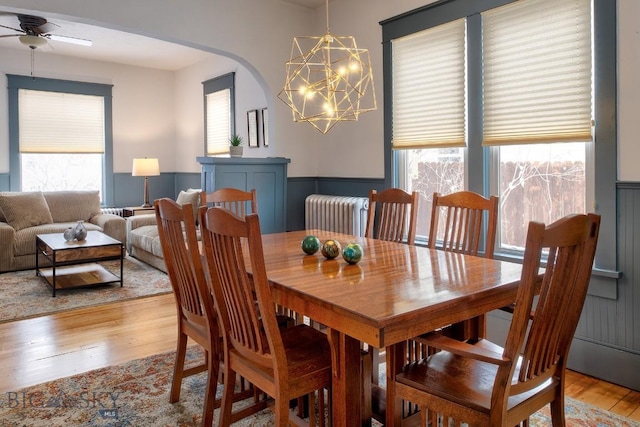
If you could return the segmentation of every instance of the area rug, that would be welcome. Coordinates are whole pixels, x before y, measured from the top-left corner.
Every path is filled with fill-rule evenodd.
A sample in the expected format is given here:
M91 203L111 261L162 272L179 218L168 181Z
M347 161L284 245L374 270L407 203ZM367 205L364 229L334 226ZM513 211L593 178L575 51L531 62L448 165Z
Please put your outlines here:
M167 274L133 258L126 257L123 264L124 274L124 287L117 283L89 287L56 291L56 298L52 297L52 289L43 278L35 276L35 270L27 270L0 274L0 323L45 315L77 308L104 304L112 302L138 298L172 292L171 287ZM115 274L119 275L119 261L107 261L100 264Z
M127 426L144 427L195 427L200 425L202 404L206 378L206 373L184 379L179 403L169 404L168 395L171 381L174 352L169 352L111 367L96 370L32 387L0 394L0 423L2 427L78 426L123 427ZM638 427L640 424L567 397L566 404L567 426L596 427ZM273 426L273 414L267 409L238 422L233 426ZM541 411L531 418L531 426L540 427L551 425L548 413ZM202 352L191 346L186 358L191 363L202 357ZM217 409L214 415L217 424L218 416Z

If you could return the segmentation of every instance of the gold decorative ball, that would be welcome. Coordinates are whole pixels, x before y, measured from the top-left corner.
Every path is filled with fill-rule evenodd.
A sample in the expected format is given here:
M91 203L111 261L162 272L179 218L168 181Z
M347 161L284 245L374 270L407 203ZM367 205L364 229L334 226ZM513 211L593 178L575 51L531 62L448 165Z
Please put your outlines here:
M324 257L328 259L333 259L340 255L341 251L341 246L339 242L332 239L330 239L325 241L322 245L321 252Z

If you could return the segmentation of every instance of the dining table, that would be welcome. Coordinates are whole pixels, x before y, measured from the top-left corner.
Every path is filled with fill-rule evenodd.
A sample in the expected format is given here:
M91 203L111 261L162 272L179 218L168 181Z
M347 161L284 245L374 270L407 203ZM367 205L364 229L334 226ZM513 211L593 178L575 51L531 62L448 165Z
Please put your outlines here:
M476 317L514 302L521 274L520 264L411 245L313 229L262 235L265 264L275 303L326 326L332 359L332 426L348 426L371 425L371 419L362 420L362 373L361 358L363 342L380 350L445 326ZM320 241L335 240L344 248L348 243L357 243L364 249L362 258L357 264L349 264L340 256L333 259L326 259L320 251L310 255L302 251L301 242L308 235L316 236ZM386 426L400 425L401 418L399 401L387 395ZM401 366L402 358L395 350L387 353L387 362L395 366L387 366L387 378Z

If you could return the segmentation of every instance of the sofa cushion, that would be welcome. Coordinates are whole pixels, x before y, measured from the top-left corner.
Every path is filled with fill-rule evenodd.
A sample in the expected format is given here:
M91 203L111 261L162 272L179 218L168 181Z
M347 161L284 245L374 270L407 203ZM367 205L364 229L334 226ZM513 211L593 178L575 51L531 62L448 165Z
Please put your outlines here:
M63 233L68 228L77 226L75 222L69 222L67 223L58 223L46 224L30 227L16 232L13 251L14 251L14 256L19 256L35 254L36 248L35 242L37 234ZM100 227L94 224L88 223L84 223L87 230L92 231L90 230L103 231Z
M127 238L128 244L141 249L154 255L161 258L163 257L162 249L157 226L155 225L146 225L132 230Z
M50 192L42 192L49 207L53 221L57 223L78 221L79 220L88 221L94 216L100 214L101 205L100 204L100 196L98 191L54 191Z
M8 192L0 194L0 206L7 223L13 227L16 231L29 227L44 224L50 224L54 222L50 212L49 207L42 193L40 192L17 192L15 193Z

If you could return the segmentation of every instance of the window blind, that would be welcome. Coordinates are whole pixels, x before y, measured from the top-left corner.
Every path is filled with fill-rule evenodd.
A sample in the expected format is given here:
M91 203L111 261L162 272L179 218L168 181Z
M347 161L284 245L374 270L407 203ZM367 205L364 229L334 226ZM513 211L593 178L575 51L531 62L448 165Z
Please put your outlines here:
M394 149L409 149L413 148L465 146L465 122L466 118L465 97L465 19L460 19L412 35L392 40L393 65L392 70L393 111L392 118L392 143Z
M231 135L230 122L231 124L230 109L230 88L217 91L205 94L206 100L206 127L207 155L216 155L229 153L229 139Z
M592 94L591 69L592 69L590 0L522 0L483 13L484 109L483 145L565 142L585 142L591 140Z
M104 98L100 96L64 93L24 89L20 89L18 93L19 127L19 151L23 153L104 153L105 148L104 113Z

